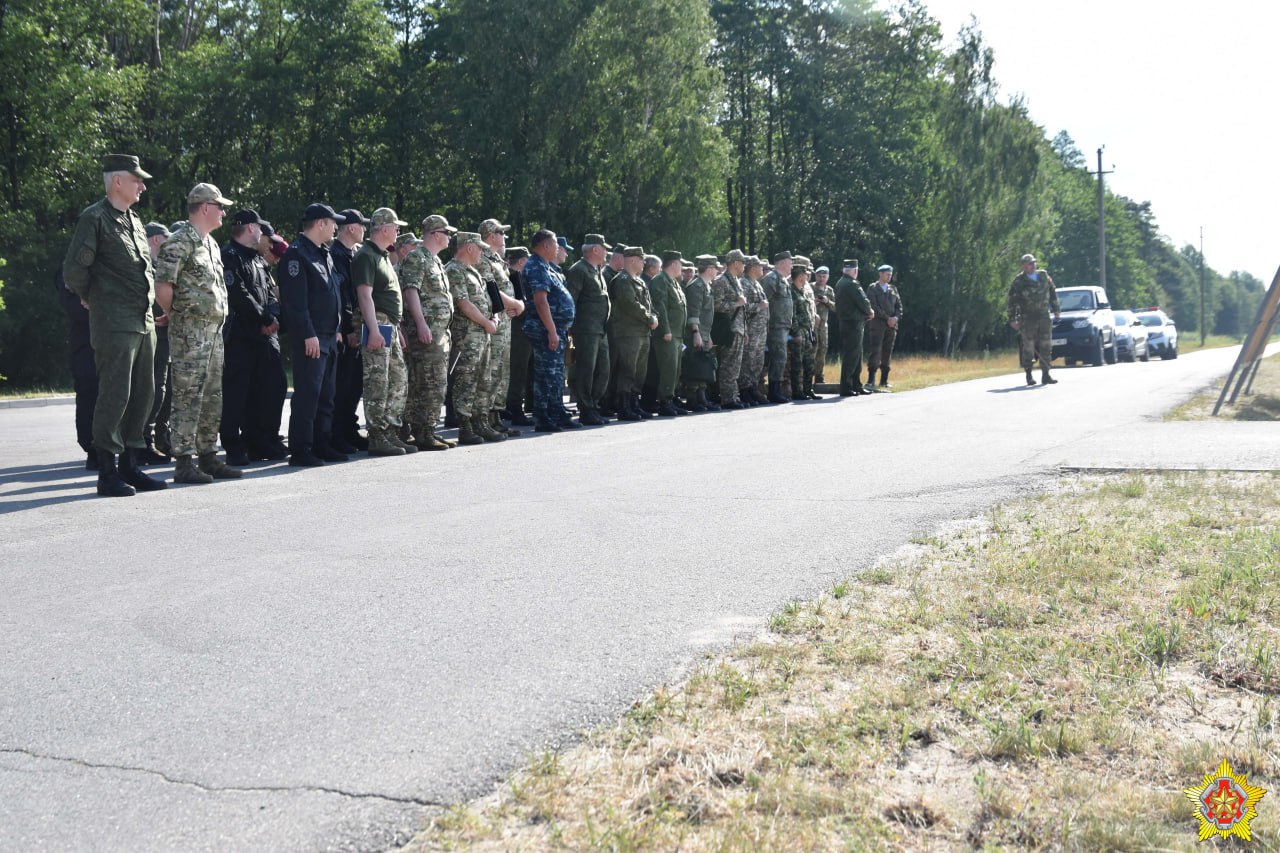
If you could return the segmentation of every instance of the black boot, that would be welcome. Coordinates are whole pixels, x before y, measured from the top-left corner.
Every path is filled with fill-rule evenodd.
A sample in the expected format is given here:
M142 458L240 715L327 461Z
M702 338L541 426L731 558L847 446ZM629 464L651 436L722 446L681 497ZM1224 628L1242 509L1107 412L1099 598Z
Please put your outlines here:
M892 385L889 384L888 380L890 369L887 367L882 367L880 371L880 380L879 387L887 389L891 389Z
M709 412L719 412L722 410L720 406L711 400L707 393L705 388L698 388L698 395L699 401Z
M1033 372L1031 367L1025 368L1026 386L1035 386L1037 383L1033 376Z
M633 394L628 397L632 411L636 414L643 420L648 420L656 416L641 407L640 398L640 394Z
M122 480L137 491L144 492L163 490L167 488L167 483L163 480L150 477L137 466L135 449L126 448L119 458L119 474Z
M1048 368L1043 368L1041 379L1043 385L1057 384L1059 381L1051 377L1050 372ZM1029 370L1027 374L1031 374Z
M616 396L615 408L618 420L623 421L638 421L643 418L629 406L629 396L621 393Z
M671 399L667 398L662 400L657 413L662 416L675 417L679 415L678 411L675 407Z
M135 495L136 489L125 481L117 471L115 454L101 450L97 450L98 468L97 493L100 496L114 497L131 496Z

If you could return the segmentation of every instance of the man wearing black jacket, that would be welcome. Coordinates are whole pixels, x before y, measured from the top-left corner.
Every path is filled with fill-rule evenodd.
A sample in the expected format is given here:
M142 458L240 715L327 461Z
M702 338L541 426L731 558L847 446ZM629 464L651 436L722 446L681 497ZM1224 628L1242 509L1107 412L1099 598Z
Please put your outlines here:
M231 465L246 466L251 459L282 460L288 455L278 434L287 383L282 362L278 335L280 307L273 293L268 269L258 250L264 222L253 209L237 211L231 222L231 238L221 249L230 315L226 326L225 361L223 380L223 408L220 425L221 439Z
M315 203L308 206L302 217L302 231L286 252L277 269L284 319L291 336L294 379L294 392L291 402L289 430L290 465L297 467L321 467L327 461L345 461L347 457L333 450L329 444L333 427L334 397L341 303L340 280L326 243L334 238L337 225L346 221L328 205Z
M371 222L355 209L346 209L337 214L344 220L331 247L332 258L339 277L342 301L341 322L342 339L337 359L333 436L334 449L344 453L367 449L367 439L359 433L359 422L356 411L363 393L363 368L360 343L360 323L353 319L358 312L355 288L351 278L351 266L355 251L363 242Z

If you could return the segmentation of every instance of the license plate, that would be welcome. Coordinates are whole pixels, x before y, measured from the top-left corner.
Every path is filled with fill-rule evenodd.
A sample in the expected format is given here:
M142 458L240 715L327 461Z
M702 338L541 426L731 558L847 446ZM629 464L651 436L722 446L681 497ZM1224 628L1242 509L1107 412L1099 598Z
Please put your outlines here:
M1055 339L1052 339L1052 346L1064 346L1067 344L1067 340L1064 338L1059 338Z

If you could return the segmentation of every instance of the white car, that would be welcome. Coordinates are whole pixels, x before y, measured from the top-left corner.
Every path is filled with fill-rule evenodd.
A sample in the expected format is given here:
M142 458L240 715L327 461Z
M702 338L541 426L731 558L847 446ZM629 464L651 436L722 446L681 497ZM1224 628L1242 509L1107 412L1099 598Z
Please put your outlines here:
M1134 312L1126 310L1114 311L1117 355L1120 361L1133 362L1137 360L1148 362L1150 357L1149 336L1147 328L1137 318Z
M1178 335L1176 325L1170 317L1158 308L1152 308L1145 311L1137 312L1136 317L1148 330L1148 343L1150 352L1166 360L1178 358Z

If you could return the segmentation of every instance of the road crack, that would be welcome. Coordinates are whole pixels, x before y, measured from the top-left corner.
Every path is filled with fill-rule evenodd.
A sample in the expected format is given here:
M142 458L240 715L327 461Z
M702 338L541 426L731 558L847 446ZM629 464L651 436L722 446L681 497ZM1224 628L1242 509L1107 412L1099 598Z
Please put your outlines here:
M359 800L377 800L406 805L446 808L451 804L420 798L398 796L373 792L351 791L322 785L272 785L252 786L218 785L180 778L164 772L145 767L92 761L85 759L51 754L23 748L0 748L0 755L12 755L76 766L88 769L136 773L160 779L169 784L191 787L211 793L295 793L302 792L321 793Z

